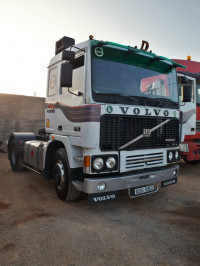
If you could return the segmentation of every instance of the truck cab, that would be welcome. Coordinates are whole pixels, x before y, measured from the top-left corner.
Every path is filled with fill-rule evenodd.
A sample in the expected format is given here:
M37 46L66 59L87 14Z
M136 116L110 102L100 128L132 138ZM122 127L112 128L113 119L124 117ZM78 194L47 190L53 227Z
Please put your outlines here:
M50 61L48 68L47 93L45 107L45 131L37 136L23 133L12 133L9 142L9 159L13 170L23 167L31 169L41 174L47 179L53 178L58 197L65 201L77 199L81 192L88 193L90 202L98 202L116 198L121 190L127 189L130 198L157 192L159 188L177 183L179 166L177 164L180 158L179 145L180 139L179 106L176 67L185 67L173 61L145 50L110 42L91 39L77 45L72 38L64 37L56 43L55 55ZM185 96L182 101L188 101Z
M183 113L182 141L180 146L181 150L181 158L189 164L198 164L200 161L200 96L199 98L200 92L200 62L194 61L193 62L189 56L189 59L185 60L174 59L177 63L184 64L187 68L185 69L177 68L178 75L181 75L187 77L190 86L194 91L191 98L191 101L186 104L181 102L181 109ZM179 84L179 87L183 85L184 84ZM181 96L181 91L180 94Z
M189 135L195 135L196 133L196 80L193 78L189 76L178 73L178 86L180 105L180 110L182 113L181 121L182 127L182 131L181 129L182 134L181 139L181 143L183 143L186 136ZM185 102L182 101L183 90L183 86L187 86L187 88L190 92L191 95L190 100L191 101ZM182 78L184 78L184 82L181 82ZM181 148L182 150L182 144L180 144Z

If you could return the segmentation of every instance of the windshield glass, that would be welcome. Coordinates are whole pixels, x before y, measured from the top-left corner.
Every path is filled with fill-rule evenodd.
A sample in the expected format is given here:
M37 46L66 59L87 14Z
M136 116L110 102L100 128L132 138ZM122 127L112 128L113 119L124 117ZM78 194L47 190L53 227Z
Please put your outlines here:
M178 99L176 75L176 70L164 62L157 60L153 60L149 57L143 55L133 54L127 51L115 49L107 47L102 47L92 46L92 79L93 99L98 102L126 104L132 104L158 106L177 108L178 104Z

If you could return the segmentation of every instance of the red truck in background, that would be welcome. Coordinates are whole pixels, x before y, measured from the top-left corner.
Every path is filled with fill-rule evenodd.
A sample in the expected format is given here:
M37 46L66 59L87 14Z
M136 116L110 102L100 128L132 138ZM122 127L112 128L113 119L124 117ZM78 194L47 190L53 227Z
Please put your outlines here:
M157 95L164 96L169 96L170 94L168 81L166 75L160 74L162 75L159 75L142 79L141 84L141 92L145 94Z
M184 69L182 68L177 68L177 73L183 74L185 75L196 79L196 134L194 135L185 135L184 141L181 145L181 156L187 163L192 164L196 164L200 163L200 62L195 61L191 61L190 57L187 58L189 59L185 60L174 59L175 62L182 64L188 68Z

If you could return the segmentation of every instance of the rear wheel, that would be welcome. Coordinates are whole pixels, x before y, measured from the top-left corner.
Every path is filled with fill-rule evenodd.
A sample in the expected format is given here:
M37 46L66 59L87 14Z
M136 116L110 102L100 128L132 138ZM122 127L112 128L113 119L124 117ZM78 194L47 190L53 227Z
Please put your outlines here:
M15 139L14 138L11 142L9 150L9 155L10 163L12 170L16 172L16 171L20 171L23 170L23 166L21 165L20 160L19 152L17 148L17 143Z
M56 151L54 158L53 173L54 183L56 191L57 194L60 199L67 202L70 201L78 199L80 196L81 192L77 190L69 179L68 165L67 156L66 152L64 148L61 148Z

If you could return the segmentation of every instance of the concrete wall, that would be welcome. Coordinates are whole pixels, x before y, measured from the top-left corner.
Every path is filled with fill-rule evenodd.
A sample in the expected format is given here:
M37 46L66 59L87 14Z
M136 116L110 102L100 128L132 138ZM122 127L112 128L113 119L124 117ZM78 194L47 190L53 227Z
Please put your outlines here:
M5 144L9 137L10 133L14 131L17 132L30 132L37 133L38 129L43 128L45 123L44 116L44 108L45 98L25 96L18 95L0 94L0 140Z

